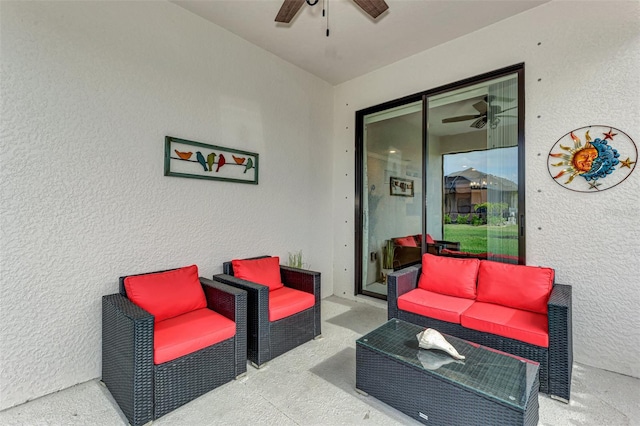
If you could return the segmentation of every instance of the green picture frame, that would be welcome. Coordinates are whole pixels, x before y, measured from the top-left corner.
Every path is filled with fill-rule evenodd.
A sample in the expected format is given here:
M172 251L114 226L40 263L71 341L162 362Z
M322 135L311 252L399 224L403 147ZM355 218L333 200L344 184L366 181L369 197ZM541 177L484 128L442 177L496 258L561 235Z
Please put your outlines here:
M169 176L223 181L258 185L259 154L246 151L177 138L170 136L165 136L164 175Z

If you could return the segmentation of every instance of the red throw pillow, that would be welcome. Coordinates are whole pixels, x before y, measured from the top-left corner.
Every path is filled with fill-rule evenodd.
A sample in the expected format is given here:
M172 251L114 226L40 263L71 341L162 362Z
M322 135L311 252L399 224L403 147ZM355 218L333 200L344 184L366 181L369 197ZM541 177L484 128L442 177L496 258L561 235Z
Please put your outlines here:
M268 286L270 291L283 287L280 272L279 257L265 257L267 258L239 260L232 260L233 273L235 277L263 285Z
M398 238L394 239L394 243L398 246L418 247L415 238L412 236L408 236L406 237Z
M160 321L178 316L188 312L207 307L206 298L199 279L197 265L190 266L164 272L137 275L125 277L124 282L127 297L135 304L153 315L156 323Z
M461 259L434 255L425 253L422 259L422 272L418 283L418 287L434 292L446 295L471 299L476 299L476 285L479 263L479 259Z
M548 302L554 281L554 270L549 268L519 265L483 260L480 264L478 276L478 290L477 301L491 303L543 314L548 314Z

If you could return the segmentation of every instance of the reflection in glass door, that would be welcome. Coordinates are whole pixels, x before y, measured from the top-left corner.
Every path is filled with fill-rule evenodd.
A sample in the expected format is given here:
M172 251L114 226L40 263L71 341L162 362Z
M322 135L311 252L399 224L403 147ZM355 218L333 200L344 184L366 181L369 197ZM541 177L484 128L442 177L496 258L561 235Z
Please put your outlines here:
M421 255L422 215L422 101L412 103L365 115L363 119L363 132L361 197L362 209L362 255L361 292L370 296L387 298L386 276L389 272L419 261Z
M457 257L471 257L496 260L508 263L518 263L521 256L518 221L521 205L519 178L519 164L518 75L514 73L478 84L428 97L427 178L427 233L435 239L447 240L449 244L435 248L438 254Z

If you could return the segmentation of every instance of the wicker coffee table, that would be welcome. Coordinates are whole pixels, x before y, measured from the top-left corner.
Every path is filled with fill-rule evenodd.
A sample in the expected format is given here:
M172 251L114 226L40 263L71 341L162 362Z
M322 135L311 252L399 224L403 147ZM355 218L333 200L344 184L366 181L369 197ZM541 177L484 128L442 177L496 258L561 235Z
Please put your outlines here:
M446 353L436 350L419 349L416 335L425 328L401 320L393 319L356 341L356 387L359 392L370 395L427 425L538 425L538 372L539 364L451 336L444 336L466 360L456 361Z

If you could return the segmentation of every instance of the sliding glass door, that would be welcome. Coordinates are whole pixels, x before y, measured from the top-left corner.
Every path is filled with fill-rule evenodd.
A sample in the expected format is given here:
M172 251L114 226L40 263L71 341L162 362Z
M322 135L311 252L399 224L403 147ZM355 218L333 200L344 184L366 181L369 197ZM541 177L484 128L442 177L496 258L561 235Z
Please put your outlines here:
M367 114L363 117L362 168L361 195L362 215L361 232L362 238L361 265L361 292L375 297L386 297L386 275L413 257L419 260L420 248L415 240L420 238L422 233L422 211L421 207L422 193L422 100L395 107L391 107ZM405 237L412 240L410 245L413 252L404 257L400 249L396 249L395 240Z
M360 111L356 114L356 293L386 298L386 276L389 272L420 263L423 253L450 257L487 259L509 263L524 263L524 76L524 65L518 65Z

